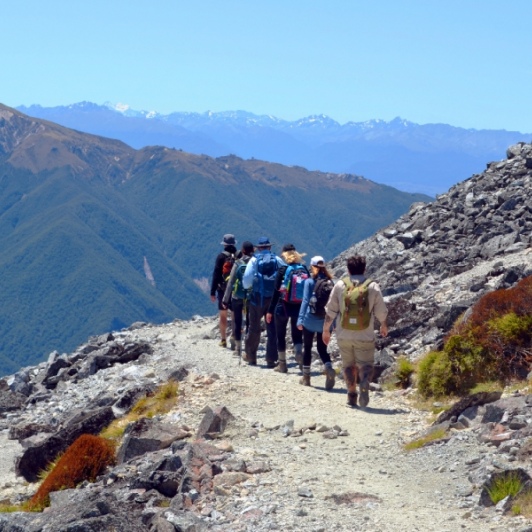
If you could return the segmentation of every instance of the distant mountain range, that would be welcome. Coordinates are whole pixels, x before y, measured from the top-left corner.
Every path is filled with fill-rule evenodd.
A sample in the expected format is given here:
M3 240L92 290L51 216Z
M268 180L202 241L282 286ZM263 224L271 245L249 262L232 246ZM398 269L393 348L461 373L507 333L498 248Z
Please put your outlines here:
M385 185L379 185L357 175L311 172L298 166L290 167L258 160L243 160L233 155L214 158L160 146L135 150L123 142L68 129L46 120L33 118L0 104L0 292L3 296L0 317L0 375L37 362L53 350L69 351L92 335L126 327L136 321L165 322L198 314L214 314L217 310L204 292L224 233L235 233L239 242L268 235L279 253L282 243L293 242L300 251L330 258L389 223L408 210L411 203L429 200L427 196L402 192ZM88 113L98 124L107 115L126 125L128 118L100 107L101 120ZM165 124L141 118L143 126Z
M420 125L398 118L391 121L373 120L359 123L351 122L342 125L325 115L311 116L295 121L288 121L269 116L258 116L244 111L193 113L177 112L165 115L154 112L135 111L124 105L112 106L83 102L72 105L47 108L36 105L17 108L28 115L49 120L77 130L121 140L136 149L157 145L180 149L187 152L218 157L231 154L247 159L253 158L327 172L358 174L376 182L389 185L404 191L425 193L432 196L446 191L450 186L483 170L487 162L504 159L506 147L520 141L530 142L532 134L499 130L483 130L465 129L443 124Z

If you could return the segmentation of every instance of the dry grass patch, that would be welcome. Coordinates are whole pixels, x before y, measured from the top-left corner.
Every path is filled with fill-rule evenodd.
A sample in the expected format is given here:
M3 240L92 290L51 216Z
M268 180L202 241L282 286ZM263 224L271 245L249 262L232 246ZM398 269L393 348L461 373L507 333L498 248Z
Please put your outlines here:
M532 491L525 491L516 497L512 506L511 511L514 515L521 515L528 518L532 518Z
M445 429L440 427L435 429L431 431L427 434L419 438L413 440L407 443L403 446L404 450L409 451L415 450L427 445L435 443L447 439L448 435Z
M143 418L149 418L169 412L177 403L179 389L177 381L171 380L162 385L152 394L138 400L132 408L130 412L121 418L115 420L99 434L104 438L114 441L119 441L122 437L127 426L131 423Z

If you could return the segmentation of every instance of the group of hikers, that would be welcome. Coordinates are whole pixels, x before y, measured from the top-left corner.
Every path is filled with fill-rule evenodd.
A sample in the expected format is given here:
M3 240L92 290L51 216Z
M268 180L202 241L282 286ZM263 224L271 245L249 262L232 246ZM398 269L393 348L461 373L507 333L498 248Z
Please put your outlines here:
M225 234L221 243L223 250L216 258L211 285L211 301L217 302L219 311L220 347L227 347L228 312L232 312L232 332L228 343L235 356L253 366L257 364L257 353L260 342L262 318L265 320L267 336L266 349L266 367L281 373L288 373L286 335L289 322L296 363L303 374L299 384L311 386L312 346L316 337L317 351L325 368L325 387L328 391L334 387L336 374L327 349L333 330L336 334L347 390L347 405L366 407L369 401L369 386L373 372L375 343L374 316L379 320L381 336L387 336L387 309L378 284L365 276L366 258L359 255L347 258L348 274L335 282L322 256L311 257L309 268L304 263L304 253L299 253L293 244L285 244L279 257L273 251L268 237L259 238L257 244L245 240L238 251L234 234Z

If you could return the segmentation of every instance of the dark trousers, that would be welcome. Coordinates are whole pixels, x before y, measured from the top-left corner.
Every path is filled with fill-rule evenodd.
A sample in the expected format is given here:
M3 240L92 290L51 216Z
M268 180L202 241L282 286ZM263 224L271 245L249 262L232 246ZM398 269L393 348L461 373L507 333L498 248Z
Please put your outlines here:
M275 323L277 339L277 345L278 351L286 352L286 335L289 319L290 321L292 341L294 345L303 343L303 333L297 327L297 321L299 313L300 305L280 305L276 308L275 315Z
M310 366L312 357L312 347L313 341L315 334L317 337L317 349L321 360L324 364L331 361L330 356L327 351L327 345L323 341L321 332L317 332L317 333L310 331L303 326L303 344L304 348L303 355L303 366Z
M233 333L236 341L241 341L242 337L242 329L244 320L245 318L245 329L246 335L248 328L248 317L249 309L247 303L244 311L244 300L232 298L231 303L232 310L233 314Z
M256 360L257 351L260 342L261 328L261 321L268 311L271 298L262 298L258 297L249 303L249 331L245 346L245 351L249 359ZM276 362L278 359L278 354L276 342L276 335L275 320L271 320L271 322L266 324L267 337L266 352L266 362Z

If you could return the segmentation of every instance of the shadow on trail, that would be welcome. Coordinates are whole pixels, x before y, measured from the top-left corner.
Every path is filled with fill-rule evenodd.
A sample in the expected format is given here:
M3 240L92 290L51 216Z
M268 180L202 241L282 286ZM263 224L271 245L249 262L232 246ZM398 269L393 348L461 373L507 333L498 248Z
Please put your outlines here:
M356 410L370 414L385 415L394 415L405 414L409 412L406 410L396 408L396 409L371 408L371 406L363 407L358 406L352 409Z
M351 409L370 414L383 415L397 415L404 414L408 413L408 410L397 408L388 409L380 408L374 408L370 406L364 407L357 406ZM314 389L322 391L329 394L347 394L346 388L334 388L330 390L326 390L324 386L312 386Z

